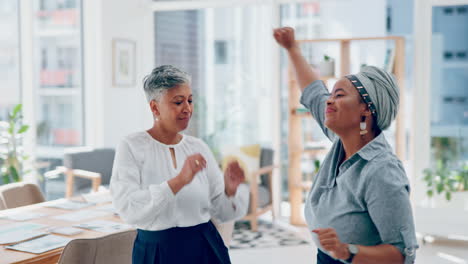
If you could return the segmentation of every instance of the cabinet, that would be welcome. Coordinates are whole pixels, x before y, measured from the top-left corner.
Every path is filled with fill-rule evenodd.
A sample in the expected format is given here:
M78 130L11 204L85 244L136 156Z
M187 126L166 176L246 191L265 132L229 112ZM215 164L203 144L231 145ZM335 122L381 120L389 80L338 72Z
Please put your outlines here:
M295 79L293 68L289 64L288 68L289 108L289 132L288 145L289 159L288 178L289 198L291 209L290 220L291 224L298 225L305 225L303 217L302 208L304 193L310 189L312 185L312 181L303 181L302 176L301 161L304 154L308 154L314 156L329 150L304 141L302 122L304 118L308 119L312 118L311 114L300 107L300 90ZM394 42L391 58L393 62L391 69L397 80L400 88L400 107L395 126L395 150L397 155L401 160L405 159L406 148L404 122L404 106L403 101L405 97L404 94L404 38L396 36L389 36L385 37L352 38L340 39L321 39L297 40L300 45L307 43L311 44L328 42L332 43L339 44L340 53L339 76L344 76L350 73L351 64L350 57L351 43L359 44L359 42L367 41L381 41ZM326 81L337 77L333 76L325 76L321 79ZM310 149L305 146L312 146Z

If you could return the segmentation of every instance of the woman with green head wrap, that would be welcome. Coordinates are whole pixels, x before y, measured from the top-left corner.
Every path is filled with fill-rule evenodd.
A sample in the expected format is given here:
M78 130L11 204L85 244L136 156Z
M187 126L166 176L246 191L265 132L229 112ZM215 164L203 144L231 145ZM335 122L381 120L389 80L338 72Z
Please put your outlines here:
M305 203L305 216L313 238L318 248L317 264L360 263L414 263L417 243L409 195L409 183L401 162L393 153L382 132L388 128L397 115L399 102L399 89L393 75L379 68L371 66L364 67L359 73L345 76L338 80L330 93L302 55L299 47L295 40L293 28L286 27L273 30L274 38L287 52L295 70L297 80L302 92L301 103L308 108L328 138L334 142L317 175Z

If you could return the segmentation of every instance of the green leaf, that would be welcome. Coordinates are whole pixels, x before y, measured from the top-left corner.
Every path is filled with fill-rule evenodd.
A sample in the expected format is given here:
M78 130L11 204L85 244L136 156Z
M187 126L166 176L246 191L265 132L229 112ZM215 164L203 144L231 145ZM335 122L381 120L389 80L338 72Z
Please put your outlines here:
M12 112L12 117L15 118L19 112L20 112L22 108L22 104L19 104L15 106Z
M430 197L432 197L434 193L433 194L433 190L428 190L427 192L427 196Z
M3 174L2 175L2 182L3 184L7 184L11 182L10 179L9 174L7 173Z
M18 182L20 181L20 177L17 170L14 166L10 166L9 169L9 171L13 179L13 181Z
M11 122L10 120L10 124L8 128L8 132L11 136L13 134L15 126L14 122Z
M437 193L439 194L444 190L444 186L443 183L437 183L436 188Z
M446 192L445 195L447 201L450 201L451 199L451 192Z
M20 134L24 133L25 132L29 129L29 126L27 125L22 125L20 129L19 129L17 133Z

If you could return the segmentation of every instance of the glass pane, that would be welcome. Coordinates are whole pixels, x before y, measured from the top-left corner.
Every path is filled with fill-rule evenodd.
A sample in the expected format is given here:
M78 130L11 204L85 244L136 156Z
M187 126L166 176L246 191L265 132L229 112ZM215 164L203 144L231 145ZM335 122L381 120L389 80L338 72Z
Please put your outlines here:
M431 164L442 166L451 170L460 169L468 160L468 34L468 5L463 6L446 6L433 8L432 63L431 112Z
M221 8L185 11L155 12L155 19L156 65L171 64L181 68L192 75L192 87L195 97L195 112L188 133L204 139L210 146L216 155L223 146L230 145L258 144L267 145L272 145L273 136L270 130L272 119L272 88L270 75L272 71L271 55L273 44L271 34L271 8L266 6L248 6L250 7Z
M0 82L0 120L6 120L14 105L20 102L20 93L19 70L20 65L19 56L19 33L18 0L2 0L0 3Z
M82 94L83 90L82 79L82 53L81 0L36 0L34 7L34 17L35 63L36 92L37 96L36 102L37 138L39 156L48 156L52 154L52 150L59 150L65 147L83 145L83 135ZM59 153L56 158L61 158Z

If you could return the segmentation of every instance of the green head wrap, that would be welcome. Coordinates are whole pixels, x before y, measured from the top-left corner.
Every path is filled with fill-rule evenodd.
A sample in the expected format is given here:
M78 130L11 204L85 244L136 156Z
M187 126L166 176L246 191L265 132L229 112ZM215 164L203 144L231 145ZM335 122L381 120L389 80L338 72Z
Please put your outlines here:
M375 107L376 113L377 126L382 130L387 129L395 118L397 114L399 106L399 87L393 75L375 66L364 66L359 73L354 75L363 85Z

